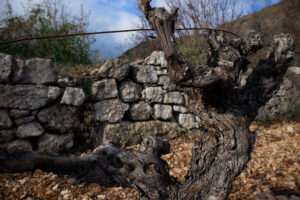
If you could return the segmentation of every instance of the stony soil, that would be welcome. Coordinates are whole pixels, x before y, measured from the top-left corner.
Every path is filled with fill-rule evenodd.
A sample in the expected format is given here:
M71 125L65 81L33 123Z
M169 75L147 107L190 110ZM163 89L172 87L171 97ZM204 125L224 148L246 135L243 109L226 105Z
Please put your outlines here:
M272 199L277 200L281 199L296 198L290 195L300 196L300 123L290 122L286 122L281 124L275 124L268 127L263 127L263 131L258 134L256 144L252 155L252 159L248 164L248 166L235 182L232 191L230 195L230 199ZM34 172L19 173L13 174L0 174L0 199L5 199L9 200L22 199L32 200L39 199L81 199L85 200L92 199L138 199L138 193L134 190L126 188L107 188L94 184L85 185L81 184L76 184L75 180L65 177L60 177L52 173L46 173L36 169ZM171 153L164 156L170 167L170 173L181 181L184 181L184 177L188 169L191 156L191 150L194 140L197 135L181 137L171 142ZM260 127L255 124L250 127L254 129ZM136 147L132 147L128 150L136 149Z

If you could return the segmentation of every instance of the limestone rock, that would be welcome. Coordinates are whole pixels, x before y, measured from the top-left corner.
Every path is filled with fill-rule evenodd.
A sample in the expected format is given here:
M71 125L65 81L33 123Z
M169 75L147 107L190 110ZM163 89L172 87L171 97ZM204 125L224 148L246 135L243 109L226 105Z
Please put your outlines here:
M139 103L132 105L130 109L130 118L135 121L139 121L146 120L150 119L152 110L150 105L148 103L144 102L139 102Z
M129 108L129 105L120 101L119 99L109 99L111 100L106 100L100 101L94 104L94 116L96 120L101 121L116 122L120 121L123 117L125 113Z
M63 104L78 106L81 106L83 103L85 99L85 94L81 88L79 88L67 87L64 92L63 96L60 103Z
M157 104L155 105L154 106L154 115L155 119L167 120L171 120L173 118L172 113L172 107L169 105L161 105Z
M133 75L134 81L135 79L138 83L149 84L154 84L158 82L158 78L155 66L147 65L140 65L136 66L133 66Z
M9 113L11 117L15 118L19 118L27 116L30 114L30 110L25 110L11 109Z
M166 68L167 66L167 62L165 58L164 53L163 51L154 51L150 56L145 59L145 62L150 65L159 65L163 68Z
M177 123L173 122L151 121L145 122L123 122L116 124L106 124L103 131L100 135L102 135L102 142L109 140L113 141L117 144L122 144L120 145L125 146L137 144L141 141L143 136L148 134L170 140L178 136L183 133L183 130Z
M160 76L159 78L158 85L162 85L164 87L162 88L168 91L172 91L176 90L176 87L174 83L170 81L169 77L167 76Z
M0 107L18 109L27 109L34 110L44 106L51 102L55 100L59 97L61 93L61 89L57 87L51 87L39 85L35 86L31 85L17 85L13 86L9 85L1 85L0 83Z
M8 112L5 110L0 110L0 130L3 129L7 129L11 127L12 126L12 122L9 115L8 116Z
M105 78L112 78L116 79L121 82L123 80L127 77L128 74L130 69L130 65L123 60L119 58L112 58L114 59L110 59L104 63L101 67L94 72L98 77Z
M72 87L76 85L75 82L68 77L59 77L57 81L57 84L63 87Z
M135 83L131 81L127 81L122 83L120 89L120 93L121 99L125 102L135 102L139 100L141 96L142 92L142 87L138 84Z
M16 131L15 129L10 129L8 130L0 130L0 144L7 143L13 140L14 139L14 135Z
M19 125L31 122L32 121L35 119L35 116L27 116L25 117L19 118L14 120L16 125Z
M79 117L77 113L77 109L74 107L63 105L57 104L55 104L51 106L42 110L37 114L39 121L43 123L45 127L51 130L61 132L59 133L64 133L68 131L73 130L79 127L80 122Z
M156 67L157 75L160 76L164 76L168 75L168 72L166 68L162 68L159 66Z
M164 95L164 103L169 104L184 104L184 99L183 95L179 92L177 91L173 91L175 92L169 92Z
M99 81L93 83L92 85L91 92L93 99L94 100L100 100L112 98L118 97L118 91L116 83L117 82L113 79L107 79Z
M22 84L51 84L56 83L58 77L54 69L54 65L52 60L48 59L35 58L33 59L29 59L24 61L20 60L16 60L16 68L14 72L13 78L13 82L15 83Z
M23 139L25 138L41 136L44 132L44 128L38 123L36 122L30 122L32 123L24 124L20 125L17 129L16 136Z
M183 113L187 113L187 109L183 106L175 105L173 105L173 110L176 112Z
M15 140L13 141L7 145L7 148L10 149L27 150L32 150L32 145L30 141L26 140Z
M73 134L61 135L57 135L49 134L45 133L39 140L38 143L38 150L40 151L49 152L53 152L57 153L69 150L73 147Z
M293 67L289 67L288 70L289 71L297 75L300 75L300 67L294 66Z
M0 53L0 83L8 82L9 81L9 77L11 73L12 69L12 56L6 54Z
M160 87L147 87L147 88L143 90L142 95L143 95L143 99L144 99L149 102L161 103L163 99L163 89Z
M199 128L199 126L196 119L195 115L194 115L190 113L186 114L179 114L178 119L178 123L183 127L189 129Z

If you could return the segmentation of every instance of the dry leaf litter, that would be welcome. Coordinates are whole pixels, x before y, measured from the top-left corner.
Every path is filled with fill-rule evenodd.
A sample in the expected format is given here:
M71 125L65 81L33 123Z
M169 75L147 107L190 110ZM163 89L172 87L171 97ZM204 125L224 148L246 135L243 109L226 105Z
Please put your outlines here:
M300 123L292 122L286 122L281 124L275 124L268 127L263 127L263 131L258 134L251 161L248 163L247 167L234 183L229 199L250 199L299 200L300 192ZM46 173L36 169L34 172L8 174L0 174L0 199L15 200L15 199L36 200L41 199L76 200L87 200L94 199L103 200L136 199L145 199L139 196L138 192L132 189L119 187L110 188L106 188L96 184L77 184L75 180L71 178L58 176L52 173ZM170 169L170 174L182 182L189 167L191 156L191 150L194 140L200 135L194 135L190 136L183 136L171 141L171 153L162 157L168 162ZM259 127L256 123L251 126L252 131ZM130 149L137 149L137 147L131 147Z

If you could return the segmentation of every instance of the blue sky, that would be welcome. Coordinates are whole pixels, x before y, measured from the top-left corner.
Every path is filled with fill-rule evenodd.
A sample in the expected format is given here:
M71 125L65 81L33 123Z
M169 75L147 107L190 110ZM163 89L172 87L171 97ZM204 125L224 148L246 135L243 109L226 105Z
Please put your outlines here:
M82 5L85 11L90 13L90 24L89 31L103 31L110 30L129 29L134 28L134 24L137 23L137 5L136 0L60 0L70 8L69 12L73 15L80 13L81 5ZM92 48L98 49L101 55L107 58L115 57L118 56L129 47L132 46L132 42L130 42L130 37L131 33L117 33L119 34L96 35L95 36L96 41ZM249 7L245 9L247 12L251 12L250 8L255 11L259 10L262 6L266 5L271 5L275 3L279 2L279 0L257 0L254 6L249 4ZM22 4L26 3L28 0L8 0L12 5L14 11L18 14L22 14L23 12ZM157 6L166 6L163 0L153 0L152 5ZM38 3L43 0L31 0L31 4ZM0 13L3 12L3 4L4 3L0 3ZM0 0L2 2L5 0ZM247 0L240 0L245 1Z

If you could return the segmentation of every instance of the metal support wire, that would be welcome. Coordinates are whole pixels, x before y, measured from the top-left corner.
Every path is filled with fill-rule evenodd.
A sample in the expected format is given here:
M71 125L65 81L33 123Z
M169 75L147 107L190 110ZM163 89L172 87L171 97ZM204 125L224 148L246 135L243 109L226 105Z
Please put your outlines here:
M34 40L46 39L57 38L67 37L78 36L83 36L101 34L109 34L116 33L129 32L148 31L155 31L152 29L129 29L127 30L121 30L107 31L97 32L83 33L65 34L59 35L55 35L36 37L23 38L7 41L2 41L1 40L0 45L5 45L9 44L14 43L25 41ZM220 29L208 28L178 28L177 31L188 30L207 30L218 31L228 33L233 35L236 37L240 37L240 36L232 32Z

